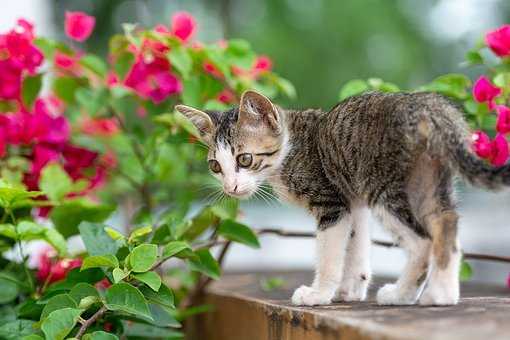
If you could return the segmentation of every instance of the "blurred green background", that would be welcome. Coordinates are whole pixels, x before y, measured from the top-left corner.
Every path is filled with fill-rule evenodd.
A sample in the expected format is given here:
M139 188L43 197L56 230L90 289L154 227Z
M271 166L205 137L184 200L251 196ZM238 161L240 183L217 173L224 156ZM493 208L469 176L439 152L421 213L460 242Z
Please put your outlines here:
M480 40L484 32L510 20L510 1L502 0L226 0L56 0L54 8L55 25L62 25L65 10L83 10L97 17L97 27L94 34L87 44L92 51L105 54L108 36L121 30L121 24L127 22L151 26L157 23L169 24L172 12L185 9L195 16L199 24L198 39L207 42L212 42L225 37L248 39L258 53L267 54L273 59L275 71L293 82L298 92L298 98L293 102L280 103L296 107L329 107L337 102L339 89L347 80L358 78L379 77L405 88L411 88L425 83L443 73L464 71L472 75L477 73L476 69L463 70L461 65L465 52Z

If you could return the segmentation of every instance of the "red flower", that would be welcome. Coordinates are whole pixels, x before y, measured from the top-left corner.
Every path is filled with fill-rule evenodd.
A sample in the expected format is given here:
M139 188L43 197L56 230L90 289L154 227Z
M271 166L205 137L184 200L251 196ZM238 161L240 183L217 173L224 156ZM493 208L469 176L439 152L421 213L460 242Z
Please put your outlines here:
M221 102L227 104L234 102L235 98L235 95L230 90L226 89L224 89L218 94L217 99Z
M478 132L473 135L473 146L476 153L479 157L489 160L493 165L498 166L503 166L508 159L510 153L508 143L506 139L503 134L498 134L492 142L484 132Z
M255 61L252 67L252 72L256 75L267 72L270 72L272 68L272 62L270 58L266 56L259 56Z
M94 28L95 24L95 18L86 14L82 12L65 12L65 29L66 35L70 38L79 42L82 42L88 39L92 32Z
M118 124L116 119L112 118L87 118L82 121L81 128L82 132L94 136L111 136L118 133L119 129Z
M496 127L497 131L503 134L510 133L510 108L507 107L502 105L498 105L497 108L498 116L497 123Z
M47 247L38 257L38 270L36 275L39 282L43 283L47 282L50 283L56 282L62 280L66 277L68 272L75 268L81 267L82 261L80 258L74 259L64 259L58 260L56 257L56 252L51 247Z
M108 86L110 87L119 83L119 81L118 77L114 72L110 71L107 76L107 77L106 81Z
M178 12L173 15L172 19L171 30L172 34L184 42L188 41L193 35L195 31L196 27L196 23L194 18L187 12L181 11L183 12Z
M473 87L473 95L476 101L480 103L487 102L491 110L495 108L494 99L500 95L503 91L498 87L493 85L485 76L481 76L475 83Z
M488 33L485 38L486 42L489 47L497 56L501 57L505 57L510 56L510 25L507 24L502 26L495 30Z
M216 78L222 78L223 76L223 75L219 69L212 63L208 61L204 61L203 64L203 70L207 73L215 77Z

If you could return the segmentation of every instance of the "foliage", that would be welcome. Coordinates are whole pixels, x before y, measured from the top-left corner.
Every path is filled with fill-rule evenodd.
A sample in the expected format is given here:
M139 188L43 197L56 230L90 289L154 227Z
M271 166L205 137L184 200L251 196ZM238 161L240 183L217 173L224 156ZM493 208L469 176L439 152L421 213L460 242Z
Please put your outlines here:
M73 45L35 36L32 24L20 19L16 28L2 35L0 43L0 149L2 176L0 183L0 250L16 254L17 260L0 259L0 339L62 339L72 337L86 339L151 338L179 338L182 318L195 312L190 306L194 286L221 275L220 265L210 248L217 244L235 242L259 248L257 237L249 227L236 221L238 205L234 200L205 206L190 215L191 203L202 197L196 194L205 179L203 146L195 141L196 131L173 107L178 103L218 110L235 103L243 90L255 88L271 97L281 94L295 96L295 90L288 81L271 72L272 64L268 57L256 55L247 41L233 40L207 44L192 40L197 24L187 12L175 13L170 27L161 25L148 29L128 24L124 25L124 34L111 37L108 60L85 52ZM72 41L83 42L93 33L95 18L79 12L68 12L64 31ZM86 246L83 252L71 255L67 248L68 238L78 235ZM49 244L36 254L26 254L26 243L36 240ZM123 211L130 216L124 224L109 216L115 211ZM162 265L170 259L176 265L168 274ZM52 91L44 97L41 90L45 82Z

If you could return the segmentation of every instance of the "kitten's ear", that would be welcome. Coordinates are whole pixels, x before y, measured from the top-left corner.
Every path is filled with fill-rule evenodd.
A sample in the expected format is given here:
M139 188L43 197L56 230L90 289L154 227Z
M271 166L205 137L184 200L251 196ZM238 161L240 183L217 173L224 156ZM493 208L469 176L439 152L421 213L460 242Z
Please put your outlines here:
M248 124L255 125L261 122L268 124L271 129L277 133L279 133L281 128L280 125L280 115L278 110L268 98L261 94L252 90L248 90L243 93L241 97L239 112L239 122L242 124Z
M204 112L188 106L182 105L176 105L175 109L181 113L191 121L198 130L203 140L208 143L211 136L212 136L214 129L214 125L209 115Z

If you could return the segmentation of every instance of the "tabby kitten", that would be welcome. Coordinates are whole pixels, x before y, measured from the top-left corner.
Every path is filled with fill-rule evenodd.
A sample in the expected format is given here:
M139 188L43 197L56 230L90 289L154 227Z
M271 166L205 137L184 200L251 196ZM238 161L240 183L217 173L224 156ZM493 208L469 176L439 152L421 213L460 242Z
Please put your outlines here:
M394 236L396 241L407 253L408 261L399 279L393 284L386 284L377 292L377 303L387 305L405 305L418 303L424 305L455 305L459 298L459 269L461 254L457 237L458 217L453 196L453 177L458 172L471 183L493 189L510 185L510 165L494 168L477 158L470 150L468 129L461 112L442 96L430 93L369 93L349 98L327 112L313 109L301 111L284 110L254 91L247 91L242 96L239 107L225 112L203 111L181 105L175 108L192 121L209 147L208 162L213 175L222 182L225 193L235 198L247 198L256 192L259 185L267 180L281 198L301 205L315 216L318 224L317 241L317 265L315 278L311 286L302 286L293 293L292 302L297 305L322 305L337 301L360 301L365 299L371 276L369 258L370 240L366 214L370 209Z

